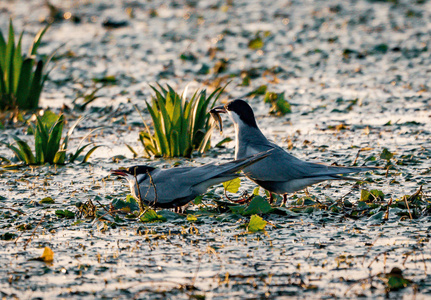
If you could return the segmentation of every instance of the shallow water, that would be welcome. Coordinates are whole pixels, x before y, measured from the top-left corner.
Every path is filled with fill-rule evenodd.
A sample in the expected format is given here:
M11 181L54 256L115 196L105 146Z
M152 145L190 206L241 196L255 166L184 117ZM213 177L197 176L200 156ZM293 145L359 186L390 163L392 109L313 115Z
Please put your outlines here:
M84 113L89 115L74 134L73 146L94 127L107 126L91 140L106 146L94 152L88 164L59 167L39 167L0 171L0 234L17 234L12 240L1 240L0 259L8 268L0 268L0 291L4 297L32 298L186 298L201 295L209 299L283 297L308 298L385 298L428 298L431 292L429 236L431 227L429 209L413 220L391 207L386 223L367 215L356 220L339 213L323 209L283 216L272 214L262 216L269 222L264 231L249 235L240 225L248 223L249 217L192 206L186 212L197 216L198 222L192 223L183 218L171 219L163 223L145 224L120 216L123 222L100 220L75 216L69 220L55 215L56 209L77 212L76 203L92 200L101 212L116 198L125 199L129 189L126 184L109 176L109 169L141 163L170 167L176 162L193 165L232 159L234 142L189 160L134 159L126 144L143 153L137 137L143 123L130 102L142 107L151 94L148 84L169 83L177 90L214 87L217 83L231 81L222 97L223 101L241 97L263 84L272 92L285 92L285 97L292 105L292 113L282 117L268 116L269 107L260 96L249 98L263 133L301 159L351 165L362 147L372 148L358 154L358 164L385 166L386 162L379 157L384 147L395 154L387 178L384 170L357 177L370 179L357 189L351 182L320 183L307 191L320 201L347 199L355 205L360 198L360 189L380 189L385 195L385 201L399 199L423 186L423 201L429 205L431 140L430 57L431 1L328 1L238 1L215 4L211 1L174 2L96 1L51 1L59 8L81 18L80 24L65 20L54 23L46 35L39 52L47 54L60 46L54 69L42 95L41 107L57 110L64 104L72 108L77 92L91 91L97 86L91 79L114 75L117 83L101 88L96 99ZM11 15L18 31L25 26L29 40L42 25L39 21L48 15L42 0L1 2L0 25L4 33ZM386 274L397 266L412 284L398 291L388 291ZM263 38L264 46L257 51L246 47L259 31L270 31L272 35ZM41 256L45 245L54 251L54 263L29 260ZM231 123L224 118L224 135L213 134L213 144L234 133ZM108 29L101 25L107 18L129 22L127 27ZM20 134L24 139L25 127L7 125L4 133ZM227 71L217 74L213 68L220 59L228 59ZM241 71L252 73L250 86L241 86ZM251 192L256 185L243 178L241 188ZM180 60L181 53L193 53L195 60ZM55 204L39 204L44 197L53 197ZM211 208L217 206L209 195L203 202ZM72 111L65 116L73 121L81 112ZM208 75L198 73L204 64L211 68ZM14 156L4 146L0 146L2 156ZM304 191L288 199L291 208L296 197L304 197ZM223 198L223 187L216 187L215 193ZM151 10L156 10L158 16L150 18ZM20 232L19 225L27 225L28 229ZM22 211L24 215L4 207Z

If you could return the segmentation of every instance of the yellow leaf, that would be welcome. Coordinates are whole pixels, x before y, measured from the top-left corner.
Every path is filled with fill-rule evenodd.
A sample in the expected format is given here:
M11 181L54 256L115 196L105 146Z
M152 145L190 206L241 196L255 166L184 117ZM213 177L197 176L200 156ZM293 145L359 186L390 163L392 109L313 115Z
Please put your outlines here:
M54 253L49 247L45 247L44 250L44 251L41 257L39 258L45 262L52 262L54 259Z
M237 193L241 184L241 179L238 177L229 181L224 182L223 185L226 191L230 192L231 193Z

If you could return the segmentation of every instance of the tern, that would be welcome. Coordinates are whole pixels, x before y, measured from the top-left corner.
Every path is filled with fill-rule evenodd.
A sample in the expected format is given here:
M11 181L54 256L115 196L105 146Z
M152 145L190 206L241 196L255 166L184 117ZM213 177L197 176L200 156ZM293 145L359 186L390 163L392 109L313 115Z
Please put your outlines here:
M117 175L127 180L130 186L131 192L134 197L143 201L145 205L163 208L173 208L180 207L195 199L198 196L205 193L209 187L220 183L234 179L240 176L239 171L269 156L269 152L265 151L246 157L225 163L219 164L210 163L197 167L179 167L167 169L160 169L145 165L134 166L124 169L111 170L112 174Z
M246 177L247 177L271 193L270 200L272 203L272 193L283 195L283 203L286 203L288 193L292 193L303 189L313 184L328 180L357 180L354 178L343 176L345 174L361 172L378 169L374 167L353 167L331 166L319 163L309 162L297 158L266 138L257 125L253 111L249 104L245 100L237 99L229 102L225 105L215 107L209 112L219 123L220 130L222 127L220 113L227 113L234 124L236 140L235 149L235 159L241 159L260 152L271 150L270 154L266 159L246 167L242 170Z

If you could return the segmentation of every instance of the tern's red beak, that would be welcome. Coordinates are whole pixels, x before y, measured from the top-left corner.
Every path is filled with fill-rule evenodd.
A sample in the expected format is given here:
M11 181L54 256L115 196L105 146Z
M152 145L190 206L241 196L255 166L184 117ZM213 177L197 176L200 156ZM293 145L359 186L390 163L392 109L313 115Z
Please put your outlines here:
M110 171L111 173L112 174L124 177L127 176L127 172L126 174L125 170L118 169L116 170L112 170Z

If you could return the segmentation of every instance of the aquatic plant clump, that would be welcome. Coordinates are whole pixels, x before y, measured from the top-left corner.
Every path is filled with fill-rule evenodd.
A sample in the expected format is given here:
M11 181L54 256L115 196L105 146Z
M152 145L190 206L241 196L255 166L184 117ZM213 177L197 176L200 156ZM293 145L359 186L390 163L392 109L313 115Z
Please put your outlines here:
M23 31L20 35L17 44L15 44L15 35L12 21L10 19L8 39L6 43L2 32L0 29L0 110L4 110L17 108L22 109L34 109L38 107L40 95L45 82L48 77L49 72L46 72L46 66L49 62L52 56L45 61L36 57L38 48L45 33L50 26L47 26L39 31L36 35L27 55L22 55L22 43Z
M212 108L224 89L219 87L208 96L205 89L194 93L190 100L186 100L186 90L181 96L168 85L166 89L159 85L159 89L152 87L155 94L151 100L151 104L146 101L146 105L152 119L154 134L143 119L146 130L141 132L139 137L147 156L180 157L190 157L193 151L197 150L201 153L209 149L210 145L211 129L210 118L207 112Z
M14 141L13 144L4 143L8 149L12 150L19 161L27 165L41 165L46 163L53 164L57 164L61 165L67 163L65 162L73 163L86 148L92 146L82 159L82 162L86 162L94 151L100 147L91 142L88 143L82 146L81 145L94 130L82 139L77 149L74 153L70 153L68 160L67 157L68 143L75 128L82 119L82 117L75 122L68 131L62 141L62 133L65 120L64 116L60 115L56 121L52 124L49 122L36 115L36 122L30 124L29 129L34 135L34 146L35 150L33 154L29 144L15 135L11 135Z

